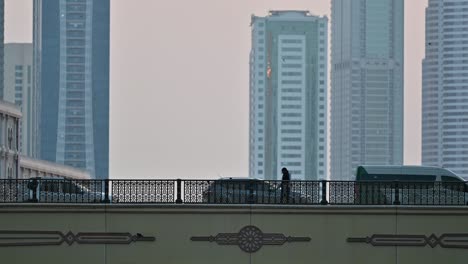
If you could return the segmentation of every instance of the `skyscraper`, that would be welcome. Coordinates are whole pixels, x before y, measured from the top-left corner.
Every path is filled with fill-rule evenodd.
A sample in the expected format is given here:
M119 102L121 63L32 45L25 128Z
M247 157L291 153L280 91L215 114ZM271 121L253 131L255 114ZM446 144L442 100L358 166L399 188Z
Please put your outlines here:
M460 0L429 0L429 4L426 10L426 36L425 57L423 61L422 116L422 161L423 165L441 166L452 170L462 177L468 177L468 38L468 18L467 14L468 2Z
M14 103L21 108L22 115L22 119L20 123L20 150L22 154L32 157L37 157L37 118L36 93L33 84L33 69L32 65L33 58L32 54L33 50L31 43L7 43L4 47L5 54L4 77L4 100Z
M4 95L4 0L0 0L0 99L3 99Z
M327 30L328 18L311 15L308 11L270 11L269 15L265 17L252 16L252 49L250 55L250 114L249 171L250 177L256 177L266 179L277 179L281 177L281 167L287 167L291 173L292 179L313 180L327 177Z
M403 163L403 113L404 19L404 0L332 0L331 109L331 178L337 180L348 180L352 178L358 165L364 164L371 165L399 165Z
M109 52L110 0L34 0L34 44L35 84L39 93L38 97L40 113L40 158L47 160L88 170L95 178L107 178L109 161Z

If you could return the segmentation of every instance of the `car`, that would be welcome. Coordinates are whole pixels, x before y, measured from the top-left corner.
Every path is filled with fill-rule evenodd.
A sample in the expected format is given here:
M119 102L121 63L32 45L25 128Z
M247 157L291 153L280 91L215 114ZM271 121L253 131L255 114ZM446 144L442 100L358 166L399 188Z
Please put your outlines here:
M51 203L60 203L64 202L71 203L99 203L104 202L105 197L104 188L105 181L81 180L77 180L54 178L30 178L28 184L29 194L29 200L33 201Z
M245 178L221 178L221 179L213 181L210 184L204 191L202 196L204 203L237 204L279 204L284 203L291 204L304 204L308 203L308 199L299 192L293 190L290 185L281 184L281 181L266 181L257 179ZM289 185L289 190L285 189Z
M444 168L425 166L388 166L364 165L357 168L356 177L356 181L354 187L354 202L357 204L389 204L424 205L465 205L468 201L468 186L464 179L458 176L453 172Z

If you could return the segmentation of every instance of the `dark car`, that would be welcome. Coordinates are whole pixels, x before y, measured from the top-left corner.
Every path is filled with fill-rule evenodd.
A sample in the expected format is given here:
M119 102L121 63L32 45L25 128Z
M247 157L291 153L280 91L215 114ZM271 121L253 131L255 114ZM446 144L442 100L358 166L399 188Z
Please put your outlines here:
M104 191L103 193L104 187L103 182L99 181L63 179L64 178L30 178L28 184L30 200L35 200L39 202L44 202L61 203L65 202L80 203L98 203L102 202L105 196Z
M282 192L282 186L281 181L265 181L257 179L241 178L224 178L213 181L203 193L203 203L210 203L233 204L275 204L288 203L297 204L306 204L308 199L300 193L290 189L288 193L287 191Z

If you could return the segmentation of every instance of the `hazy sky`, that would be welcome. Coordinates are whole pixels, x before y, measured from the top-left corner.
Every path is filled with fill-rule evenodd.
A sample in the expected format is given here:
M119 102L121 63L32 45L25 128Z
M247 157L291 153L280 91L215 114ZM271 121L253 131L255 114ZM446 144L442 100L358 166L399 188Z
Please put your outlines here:
M111 0L111 90L110 175L115 178L211 178L221 176L248 176L248 119L250 27L250 14L266 15L268 10L300 9L309 10L314 14L330 16L330 0ZM420 164L421 142L421 61L424 55L424 12L428 0L405 0L405 164ZM5 42L32 42L32 0L6 0Z

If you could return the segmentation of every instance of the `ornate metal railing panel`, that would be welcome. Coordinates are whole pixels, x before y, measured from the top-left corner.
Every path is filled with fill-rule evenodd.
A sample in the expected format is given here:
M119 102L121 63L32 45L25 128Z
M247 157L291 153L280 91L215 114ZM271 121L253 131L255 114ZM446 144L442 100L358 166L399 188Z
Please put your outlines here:
M0 180L0 203L15 203L28 202L30 196L28 186L29 180L15 179L7 179L5 180Z
M262 203L283 204L320 204L321 202L322 182L318 181L291 181L287 182L279 181L264 181L274 189L262 198Z
M110 201L113 203L175 203L175 180L111 180L110 183L111 194Z
M57 179L43 179L37 181L37 190L35 194L31 199L41 203L101 203L104 198L104 182L99 180L79 180Z
M466 205L468 201L467 188L466 183L460 182L402 182L398 184L401 194L401 204L404 205Z
M210 187L216 181L208 180L205 181L201 180L185 180L183 183L183 191L182 189L183 195L182 194L184 203L203 203L205 198L207 203L208 201L212 197L207 197L207 194Z
M234 204L244 204L249 203L249 199L251 194L250 191L251 191L249 181L242 181L210 180L185 180L183 186L183 199L184 203L189 203Z
M383 182L367 181L369 182L362 181L358 182L350 181L332 181L328 184L330 185L329 204L343 204L366 205L384 205L393 204L393 195L392 182Z
M280 181L242 180L185 180L183 183L183 199L184 203L230 204L320 204L321 182L313 181L294 181L284 182Z
M329 201L328 199L329 204L354 204L355 202L354 194L356 185L355 182L343 181L332 181L328 183L329 187Z
M468 182L411 182L343 181L283 181L244 179L198 180L82 180L31 178L33 179L0 179L0 203L25 203L29 202L50 203L155 203L216 204L257 204L336 205L412 205L463 206L468 204Z

